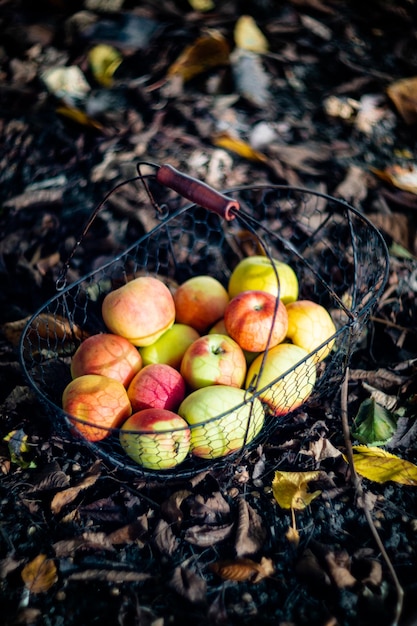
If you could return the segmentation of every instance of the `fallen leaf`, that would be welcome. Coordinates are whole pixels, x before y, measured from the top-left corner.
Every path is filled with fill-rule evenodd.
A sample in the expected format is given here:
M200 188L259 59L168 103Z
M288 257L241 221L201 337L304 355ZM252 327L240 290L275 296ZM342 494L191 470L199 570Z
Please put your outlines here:
M309 482L318 479L320 475L320 471L298 472L286 472L276 471L272 484L273 494L278 504L283 508L301 510L307 507L311 501L320 495L322 491L317 491L310 493L307 492Z
M268 161L267 157L263 154L254 149L246 142L238 138L233 137L226 132L222 132L213 136L212 140L214 145L231 151L246 159L257 162L267 163Z
M73 502L80 492L94 485L100 476L101 474L101 461L96 461L88 471L82 480L75 485L56 494L52 500L51 505L51 512L56 515L61 511L63 507L72 502Z
M238 582L249 581L253 583L258 583L263 579L272 575L275 571L272 560L266 557L262 557L260 564L248 558L240 558L233 560L222 560L211 564L210 569L219 576L224 579Z
M391 99L399 113L407 124L411 125L417 123L417 77L411 77L398 80L388 86L386 92L389 98Z
M237 47L257 53L264 53L268 51L268 40L257 25L253 17L249 15L241 15L235 24L234 33L234 40Z
M383 170L371 167L370 170L380 178L391 184L397 188L410 193L417 194L417 166L415 163L411 163L406 166L395 164L388 166Z
M107 536L107 540L114 545L121 545L136 542L148 531L148 519L145 513L142 516L133 522L114 531Z
M238 523L236 532L235 549L237 556L242 556L257 553L262 547L266 538L266 531L262 524L262 519L259 515L248 503L245 499L240 499L238 505Z
M292 543L296 546L298 546L300 539L299 531L298 531L296 527L292 526L289 526L287 531L285 535L286 539L291 543Z
M356 416L353 421L353 425L351 431L353 437L362 443L377 446L381 446L388 442L396 430L396 421L393 414L385 408L379 404L372 398L368 398L362 402Z
M377 447L368 447L364 445L353 446L353 459L356 472L367 479L380 483L391 481L401 484L413 486L417 486L417 466L393 454L387 452Z
M156 546L162 554L170 556L174 553L178 546L178 540L174 534L170 525L165 520L161 518L158 522L154 531L153 536L153 540Z
M23 582L30 592L35 594L47 592L58 580L57 570L54 561L43 554L40 554L24 567L21 574Z
M142 582L150 579L151 575L147 573L128 570L121 570L89 569L78 572L75 572L67 576L66 580L74 580L87 581L96 580L109 582L117 584L120 584L128 582Z
M227 65L229 62L229 57L230 49L226 39L220 32L214 30L210 30L207 35L200 37L192 44L184 49L184 50L173 64L169 68L167 74L168 77L180 76L185 83L200 74L219 65Z
M343 552L339 554L335 554L334 552L329 552L325 555L325 559L329 574L335 585L339 588L353 587L357 581L350 571L350 559L347 553Z
M214 4L213 0L188 0L191 7L196 11L200 12L204 12L209 11L215 8L215 4Z
M81 110L75 107L61 106L56 108L56 113L65 117L83 126L93 128L99 131L104 131L103 125L89 116Z
M113 551L113 546L104 532L84 532L82 536L71 539L65 539L55 542L53 545L56 557L61 559L64 558L73 557L76 552L81 552L90 550L95 551L100 550Z
M90 49L88 56L88 61L93 75L97 82L106 87L111 87L113 83L113 75L124 59L121 54L112 46L105 44L99 44Z
M201 603L206 600L207 584L206 582L195 570L188 566L188 561L175 568L174 572L169 584L176 592L187 600L192 603Z
M205 524L203 525L196 525L189 528L185 531L184 538L185 540L194 545L201 547L206 547L211 546L226 539L231 533L233 528L233 524L211 525Z
M270 87L270 77L265 69L261 58L257 53L237 47L236 47L230 55L231 68L236 92L253 106L261 108L267 109L270 115L274 107L269 89Z
M36 464L30 457L32 450L28 442L28 436L23 429L17 429L8 433L3 439L8 445L11 462L22 468L35 468Z

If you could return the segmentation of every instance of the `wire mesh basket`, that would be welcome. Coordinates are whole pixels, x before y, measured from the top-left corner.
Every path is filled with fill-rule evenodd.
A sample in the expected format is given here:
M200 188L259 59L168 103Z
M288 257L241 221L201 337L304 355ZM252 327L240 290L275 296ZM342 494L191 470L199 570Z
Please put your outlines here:
M219 194L198 181L176 174L167 166L157 167L157 174L135 179L144 185L152 200L144 209L155 219L151 229L119 256L68 286L62 287L28 322L21 338L20 357L26 377L52 418L58 436L74 438L119 469L127 470L138 476L164 478L193 475L206 469L239 462L244 454L269 438L282 418L331 398L338 390L358 338L386 284L389 258L384 239L364 215L345 201L311 190L280 185L253 185L241 187ZM300 289L298 298L320 303L330 313L335 325L335 332L313 351L293 361L276 377L263 384L262 371L269 349L262 352L259 371L239 394L225 392L227 401L222 403L223 389L213 387L206 401L206 411L191 420L186 428L172 428L158 432L159 444L166 437L178 456L171 466L157 458L161 448L155 445L155 432L106 428L95 441L84 438L80 431L80 422L62 409L62 394L71 379L70 361L82 340L92 335L109 332L103 320L102 303L108 293L140 276L157 276L172 290L193 276L210 275L227 287L232 271L242 259L251 255L261 255L286 263L295 271ZM150 445L152 461L144 465L137 461L137 450ZM324 348L327 356L323 359L317 357Z

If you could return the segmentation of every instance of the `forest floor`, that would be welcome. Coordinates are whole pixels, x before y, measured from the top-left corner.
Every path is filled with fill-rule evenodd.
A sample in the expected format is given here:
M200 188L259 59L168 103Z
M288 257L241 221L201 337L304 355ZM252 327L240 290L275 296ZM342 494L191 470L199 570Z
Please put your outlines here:
M417 145L417 6L415 1L270 0L214 2L211 8L182 0L164 2L43 0L38 2L0 1L0 380L0 621L4 624L163 626L182 624L281 626L411 626L417 623L417 430L416 426L417 294ZM56 279L96 204L117 184L136 175L137 162L167 163L220 189L257 184L289 184L347 200L381 230L389 252L389 277L354 348L348 376L333 398L285 418L265 442L241 461L169 480L148 479L120 470L53 424L23 372L18 341L26 319L56 294ZM137 196L126 190L102 209L71 260L66 279L71 282L106 263L138 239L154 222L153 207L137 211ZM349 463L346 424L356 445L358 408L372 406L372 435L365 442L398 461L397 473L356 475ZM310 483L297 484L305 499L317 490L309 505L291 509L280 506L272 487L275 472L317 472ZM250 52L251 40L260 40L261 50ZM189 45L192 57L181 56ZM238 21L245 14L254 20Z

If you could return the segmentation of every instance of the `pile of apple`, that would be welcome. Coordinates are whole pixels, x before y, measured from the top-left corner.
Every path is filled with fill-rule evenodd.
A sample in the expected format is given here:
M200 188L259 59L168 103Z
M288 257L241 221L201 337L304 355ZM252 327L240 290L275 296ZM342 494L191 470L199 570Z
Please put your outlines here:
M109 332L90 336L81 343L71 360L71 381L63 391L62 408L75 419L72 423L87 440L99 441L107 437L111 429L118 429L120 444L129 457L145 468L155 470L170 469L182 462L190 454L203 459L213 459L229 455L254 439L263 427L266 411L277 416L286 414L300 406L311 395L316 379L316 365L332 351L336 329L331 317L324 307L310 300L298 300L298 281L294 270L287 263L261 256L252 256L241 260L231 274L227 289L216 279L208 275L194 276L171 291L159 277L141 276L106 294L102 304L102 317Z

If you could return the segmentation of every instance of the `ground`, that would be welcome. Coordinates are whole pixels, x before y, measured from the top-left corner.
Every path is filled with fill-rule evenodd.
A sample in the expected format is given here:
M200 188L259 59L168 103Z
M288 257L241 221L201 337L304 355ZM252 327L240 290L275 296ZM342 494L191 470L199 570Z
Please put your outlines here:
M1 479L0 599L4 624L74 625L78 624L163 625L184 623L301 626L411 625L417 622L416 408L416 274L416 88L412 81L417 72L416 5L413 0L358 2L308 0L240 2L216 2L206 10L192 2L52 2L6 2L1 2L0 112L0 273ZM351 348L348 375L298 411L281 419L260 445L229 462L163 478L125 471L70 435L57 414L51 416L23 371L19 341L26 319L55 295L64 263L71 256L65 278L68 284L111 261L160 220L142 187L126 187L106 204L73 250L92 211L114 186L137 175L137 162L167 163L220 189L257 184L297 186L351 202L382 233L390 268ZM399 470L380 480L352 471L349 445L358 443L358 410L378 406L379 432L365 442L395 457ZM273 487L278 472L291 472L303 504L292 509L280 505ZM360 277L384 271L385 249L380 247L380 262L371 263L372 239L363 225ZM179 247L184 267L207 267L207 258ZM259 52L246 51L259 28L268 45ZM251 15L253 31L233 32L240 16ZM342 255L348 239L322 242ZM59 389L61 371L52 371L51 386ZM297 214L302 232L311 216ZM271 228L277 227L276 216L265 213ZM179 56L191 45L191 60ZM334 262L332 276L345 271ZM254 240L239 243L240 254ZM210 262L222 264L215 249ZM76 67L76 77L61 70ZM195 42L206 36L200 51Z

